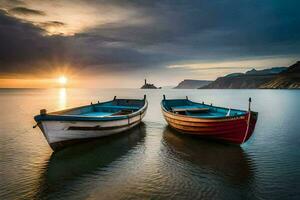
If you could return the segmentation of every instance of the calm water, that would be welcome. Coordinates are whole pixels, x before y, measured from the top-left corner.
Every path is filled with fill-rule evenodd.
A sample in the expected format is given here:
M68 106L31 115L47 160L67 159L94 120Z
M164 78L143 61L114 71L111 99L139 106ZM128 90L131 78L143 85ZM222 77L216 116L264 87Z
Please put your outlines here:
M53 89L49 90L31 89L1 89L0 97L0 199L182 199L300 199L300 117L300 91L284 90L146 90L123 89L107 90L91 89L87 90L79 89ZM130 97L142 97L145 92L147 94L149 105L147 114L142 125L125 134L115 136L73 146L55 154L51 150L39 129L32 129L34 122L32 118L42 107L50 111L86 104L93 102L112 99L114 95L125 98ZM240 147L205 141L177 134L167 128L166 124L162 117L159 104L163 93L170 97L184 97L188 95L190 99L235 108L246 109L249 95L253 98L253 110L259 111L259 118L254 135L247 143Z

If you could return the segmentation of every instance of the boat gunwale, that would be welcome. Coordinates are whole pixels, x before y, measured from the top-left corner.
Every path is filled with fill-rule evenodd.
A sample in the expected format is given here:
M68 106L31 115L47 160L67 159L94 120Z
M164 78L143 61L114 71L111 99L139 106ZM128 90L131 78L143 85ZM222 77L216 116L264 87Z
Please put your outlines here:
M249 113L249 111L242 110L238 109L230 109L234 111L241 111L246 113L242 114L241 114L233 116L226 116L209 118L193 116L189 115L184 115L171 112L165 108L164 104L163 103L164 101L173 100L185 100L190 102L194 104L204 105L215 108L224 109L229 109L229 108L214 106L202 103L195 102L188 99L163 99L161 102L161 107L164 113L163 114L167 113L168 114L172 116L178 117L186 119L194 119L192 120L198 119L200 123L201 122L206 122L207 119L208 122L220 121L220 120L224 121L231 120L236 120L241 118L239 117L246 117ZM250 112L252 113L257 114L257 112L251 111ZM205 120L205 121L203 121L201 120ZM182 119L181 121L183 121Z
M163 113L165 118L167 122L172 122L174 123L183 125L184 124L189 126L198 127L220 127L224 126L225 123L230 126L230 125L238 123L242 123L245 121L245 117L241 117L230 120L222 120L212 121L208 121L200 120L202 121L196 120L198 121L185 120L179 119L178 116L171 116L167 114Z
M101 102L94 104L70 108L58 111L51 112L44 115L36 115L34 118L37 123L44 121L95 121L112 121L128 119L136 116L141 115L144 113L148 106L148 102L147 99L116 99L108 101L104 102ZM119 115L111 116L113 115L105 116L93 116L73 115L60 115L59 113L70 111L78 109L84 108L95 105L99 105L115 101L116 100L131 100L144 101L144 105L141 108L134 112L127 115Z

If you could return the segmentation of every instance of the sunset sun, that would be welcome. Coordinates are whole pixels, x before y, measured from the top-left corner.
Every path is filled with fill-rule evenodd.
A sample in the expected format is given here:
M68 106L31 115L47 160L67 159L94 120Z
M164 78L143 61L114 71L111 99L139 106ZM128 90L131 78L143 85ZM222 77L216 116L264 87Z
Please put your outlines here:
M65 76L60 76L58 79L58 83L63 86L67 84L68 80Z

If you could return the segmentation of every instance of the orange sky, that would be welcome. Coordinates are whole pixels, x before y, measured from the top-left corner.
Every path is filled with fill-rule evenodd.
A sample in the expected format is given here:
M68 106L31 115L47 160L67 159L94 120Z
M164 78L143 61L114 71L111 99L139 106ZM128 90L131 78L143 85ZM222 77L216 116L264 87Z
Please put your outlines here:
M21 78L18 77L14 78L4 78L0 79L0 88L42 88L65 87L94 88L138 88L143 84L144 78L148 78L148 82L153 83L158 86L175 86L184 79L214 80L218 77L231 73L244 72L253 68L254 65L256 69L263 69L278 66L289 66L296 62L297 58L292 59L290 58L274 58L270 59L266 58L267 59L247 60L228 61L220 62L203 62L183 63L166 66L165 75L162 76L161 71L149 70L142 73L138 72L131 72L129 73L125 71L116 73L102 74L89 72L90 76L85 73L87 72L75 72L65 67L58 69L54 72L48 74L48 77L54 77L52 78L37 78L37 75L34 75L34 78L28 78L28 76ZM62 85L57 79L62 76L65 76L68 80L66 84ZM44 73L41 77L47 77Z
M60 85L56 79L0 79L0 87L3 88L42 88L55 87L59 87Z

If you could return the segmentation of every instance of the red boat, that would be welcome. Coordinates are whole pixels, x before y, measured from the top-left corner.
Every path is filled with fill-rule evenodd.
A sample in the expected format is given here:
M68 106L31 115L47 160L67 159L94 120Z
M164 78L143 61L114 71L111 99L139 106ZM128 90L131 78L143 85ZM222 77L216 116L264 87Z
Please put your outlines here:
M254 131L256 122L259 113L251 111L251 98L249 98L249 107L248 111L226 108L209 105L202 103L198 103L188 100L188 98L184 99L166 99L164 94L164 97L161 103L162 110L164 117L170 126L178 131L182 133L202 136L203 137L212 139L216 139L236 144L242 144L250 138Z

